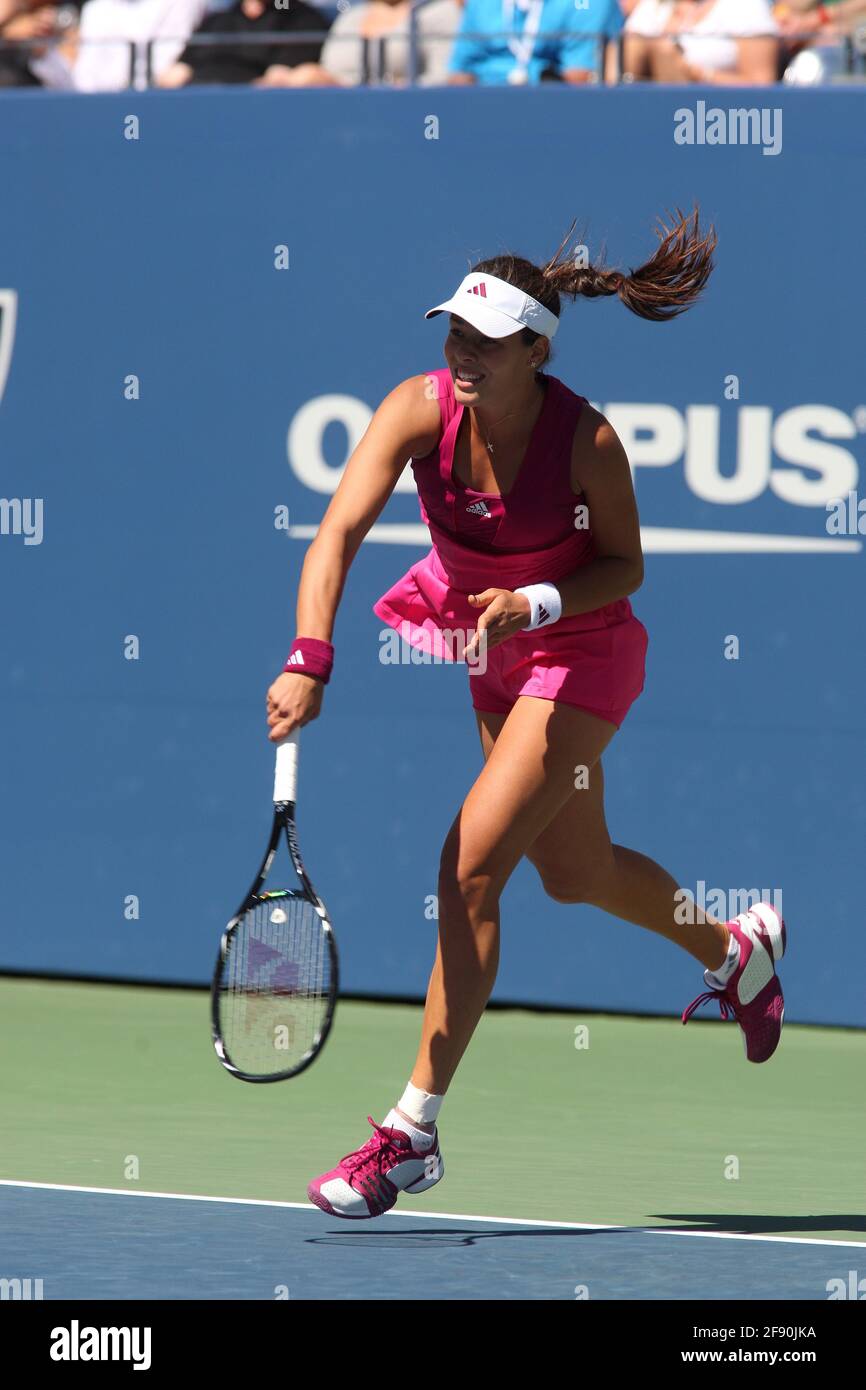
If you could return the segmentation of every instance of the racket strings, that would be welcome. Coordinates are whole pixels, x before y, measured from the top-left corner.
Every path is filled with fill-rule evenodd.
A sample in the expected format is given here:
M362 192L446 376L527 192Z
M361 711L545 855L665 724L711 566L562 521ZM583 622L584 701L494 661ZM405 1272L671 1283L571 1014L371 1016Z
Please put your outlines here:
M331 959L324 923L312 903L305 898L288 894L257 901L244 915L229 936L220 989L220 1009L223 1043L234 1067L250 1076L272 1076L294 1070L315 1048L328 1016L331 980Z

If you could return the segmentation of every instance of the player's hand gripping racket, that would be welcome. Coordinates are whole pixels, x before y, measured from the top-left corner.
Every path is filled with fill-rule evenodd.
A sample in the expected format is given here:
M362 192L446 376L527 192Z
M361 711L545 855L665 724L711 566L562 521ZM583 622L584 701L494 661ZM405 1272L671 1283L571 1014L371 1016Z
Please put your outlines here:
M295 825L295 812L299 735L297 729L277 746L274 792L274 818L268 847L251 889L223 934L212 987L212 1026L214 1046L221 1063L234 1076L250 1082L272 1082L297 1075L315 1059L328 1037L335 1007L338 984L338 960L333 931L324 905L314 890L300 858ZM264 890L283 830L300 888Z

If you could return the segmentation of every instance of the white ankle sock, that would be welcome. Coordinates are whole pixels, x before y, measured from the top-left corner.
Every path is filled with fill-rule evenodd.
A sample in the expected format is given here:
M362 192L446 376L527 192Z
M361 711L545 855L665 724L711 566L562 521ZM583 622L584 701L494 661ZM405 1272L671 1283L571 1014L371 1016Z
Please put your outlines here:
M393 1108L383 1123L389 1127L396 1128L409 1136L415 1149L424 1151L432 1147L435 1135L419 1128L420 1125L435 1124L445 1096L429 1093L413 1085L410 1081L396 1105L402 1113L398 1113L397 1108Z
M433 1146L436 1134L429 1134L419 1129L408 1120L398 1113L396 1109L392 1108L382 1123L384 1127L396 1129L408 1135L411 1140L414 1150L425 1151Z
M403 1094L397 1102L397 1106L414 1124L419 1125L435 1124L444 1099L444 1095L433 1094L415 1086L410 1081L406 1086Z
M714 971L705 970L704 975L705 982L710 988L723 989L739 963L740 953L740 944L733 932L731 931L728 952L724 962Z

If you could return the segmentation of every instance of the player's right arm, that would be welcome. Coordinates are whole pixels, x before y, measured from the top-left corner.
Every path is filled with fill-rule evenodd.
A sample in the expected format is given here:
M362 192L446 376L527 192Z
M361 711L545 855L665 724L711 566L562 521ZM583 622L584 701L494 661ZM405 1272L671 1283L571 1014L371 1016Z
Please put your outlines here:
M297 599L297 635L330 641L346 577L362 541L382 511L410 457L422 457L437 445L440 429L440 409L429 376L419 375L404 380L382 401L348 463L339 484L305 556ZM294 672L284 672L272 683L267 696L269 737L273 742L286 737L291 730L318 717L324 688L320 680Z

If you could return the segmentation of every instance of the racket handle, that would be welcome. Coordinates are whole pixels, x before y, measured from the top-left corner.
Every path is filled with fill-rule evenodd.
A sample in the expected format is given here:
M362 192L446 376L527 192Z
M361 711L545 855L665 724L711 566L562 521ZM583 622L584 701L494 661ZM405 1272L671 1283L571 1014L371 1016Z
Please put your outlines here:
M299 730L295 728L289 736L277 744L276 753L274 792L273 796L274 802L295 802L296 798L299 740Z

